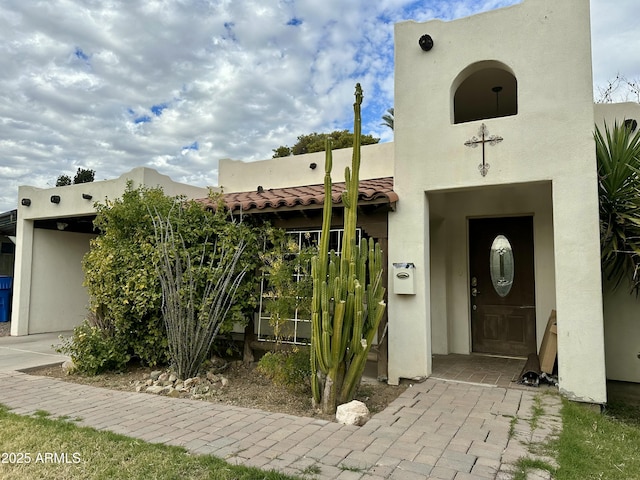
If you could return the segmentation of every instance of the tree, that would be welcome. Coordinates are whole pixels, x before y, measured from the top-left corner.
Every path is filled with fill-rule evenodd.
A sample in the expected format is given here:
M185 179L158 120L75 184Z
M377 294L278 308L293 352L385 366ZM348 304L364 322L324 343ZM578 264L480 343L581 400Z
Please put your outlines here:
M368 353L386 307L384 300L385 289L382 285L383 266L380 245L372 239L356 244L356 230L359 187L360 147L360 107L362 100L362 88L357 83L354 107L354 136L352 166L345 171L345 190L342 195L344 207L344 231L342 252L339 256L333 251L329 252L329 243L332 207L331 192L332 185L331 174L332 163L331 142L327 140L324 183L325 195L322 231L317 255L312 258L313 295L312 300L312 335L311 358L313 403L325 413L334 413L338 404L352 400L362 377Z
M635 102L640 102L640 80L629 80L626 76L619 74L612 80L608 81L606 87L597 87L598 95L596 99L596 103L608 103L632 101Z
M392 108L387 109L387 113L382 116L383 123L380 124L388 127L392 130L394 130L394 107L390 107Z
M330 139L334 149L348 148L353 146L353 142L354 134L348 130L342 130L329 133L314 133L298 136L298 141L291 147L285 146L281 146L273 150L274 153L273 158L285 157L291 155L298 155L323 151L327 140ZM361 135L361 145L377 144L381 140L370 135Z
M76 184L89 183L94 181L95 177L95 170L79 168L76 173L72 183L71 177L67 175L61 175L57 178L56 183L56 187L72 185L70 184Z
M603 271L606 279L612 282L617 287L625 280L629 280L632 289L637 294L640 290L640 131L636 131L632 121L620 124L616 122L611 130L605 123L603 134L597 126L594 134L598 169L601 255Z
M287 157L291 155L292 155L292 151L290 147L286 146L281 146L276 149L273 149L274 154L272 158L276 158Z
M57 179L56 183L56 187L65 186L71 185L72 183L71 178L67 175L60 175Z
M78 168L78 169L73 181L74 184L90 183L94 181L95 175L95 171L90 169L86 169Z

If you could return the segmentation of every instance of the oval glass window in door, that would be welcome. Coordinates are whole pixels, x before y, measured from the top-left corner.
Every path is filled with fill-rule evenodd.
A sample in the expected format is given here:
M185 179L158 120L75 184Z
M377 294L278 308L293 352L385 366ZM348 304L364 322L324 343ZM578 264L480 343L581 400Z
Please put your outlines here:
M498 235L494 240L491 246L490 253L490 273L493 286L495 290L500 297L506 297L510 291L513 284L514 276L514 260L512 247L508 239L503 235Z

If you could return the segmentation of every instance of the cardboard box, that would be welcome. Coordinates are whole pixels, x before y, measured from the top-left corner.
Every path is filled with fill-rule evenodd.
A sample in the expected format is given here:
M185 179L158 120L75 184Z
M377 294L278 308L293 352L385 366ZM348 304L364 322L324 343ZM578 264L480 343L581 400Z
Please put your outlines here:
M539 353L540 365L542 372L549 374L553 373L554 366L557 354L557 321L556 310L552 310L545 330Z

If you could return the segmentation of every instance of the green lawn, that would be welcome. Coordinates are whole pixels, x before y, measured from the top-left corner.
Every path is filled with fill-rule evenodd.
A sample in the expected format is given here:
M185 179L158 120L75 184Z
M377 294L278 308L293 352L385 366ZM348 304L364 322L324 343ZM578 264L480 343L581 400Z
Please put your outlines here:
M556 480L625 480L640 479L640 407L622 403L610 404L604 415L582 404L563 400L562 417L563 429L559 437L544 445L531 445L532 456L521 458L516 466L514 480L525 480L527 472L537 469L550 471ZM535 452L557 458L558 469L542 461L535 459Z
M286 480L296 478L277 473L261 471L257 469L233 466L215 457L204 455L191 455L183 448L152 444L115 434L74 425L71 421L47 418L45 411L33 416L22 416L11 413L0 405L0 479L20 480L25 479L198 479L225 480ZM16 464L20 460L31 463Z
M33 416L14 415L0 405L0 453L2 457L0 465L0 479L74 479L78 478L105 479L119 478L136 479L284 480L296 478L273 472L266 472L250 468L232 466L214 457L189 454L182 448L151 444L112 433L76 426L72 421L47 418L45 411ZM556 471L544 463L523 459L520 464L522 470L538 468L551 469L556 480L623 480L640 479L640 407L624 404L610 404L606 414L601 414L580 404L564 401L562 412L563 430L559 438L542 448L557 458L559 467ZM310 478L319 471L315 468L299 472L302 477ZM20 459L31 463L15 464Z
M620 404L611 405L604 416L579 404L565 401L562 412L563 422L563 431L558 441L558 457L559 467L556 478L560 480L576 480L605 479L617 480L640 479L640 408L628 405Z

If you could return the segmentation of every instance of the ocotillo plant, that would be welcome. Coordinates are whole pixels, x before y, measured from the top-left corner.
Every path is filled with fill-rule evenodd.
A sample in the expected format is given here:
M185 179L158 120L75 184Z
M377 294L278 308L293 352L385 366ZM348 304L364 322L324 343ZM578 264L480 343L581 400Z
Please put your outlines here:
M338 404L352 400L363 373L368 353L386 307L384 300L382 253L379 244L371 239L356 244L356 232L359 185L361 126L360 110L363 96L361 86L357 83L354 107L354 133L352 165L345 169L345 191L341 194L344 207L344 227L342 252L329 251L329 243L332 209L332 183L331 176L332 162L331 143L327 141L325 162L323 223L318 253L312 260L313 295L312 300L312 346L311 350L312 388L314 406L326 413L334 413Z

